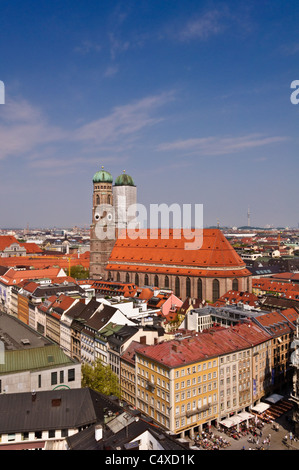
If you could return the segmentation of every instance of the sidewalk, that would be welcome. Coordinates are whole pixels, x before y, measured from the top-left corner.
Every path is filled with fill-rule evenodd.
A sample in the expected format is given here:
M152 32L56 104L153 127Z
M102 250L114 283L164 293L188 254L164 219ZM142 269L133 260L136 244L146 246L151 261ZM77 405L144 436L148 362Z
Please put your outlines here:
M249 436L245 436L238 440L232 439L234 438L229 438L231 446L226 449L231 450L242 450L244 445L244 450L260 450L260 447L262 447L266 450L299 450L299 442L297 441L292 443L292 446L290 446L291 440L290 442L289 435L290 431L293 431L293 426L291 420L289 419L293 412L290 410L278 418L271 424L265 424L265 425L262 431L262 437L259 437L259 445L252 443L248 441ZM279 424L279 431L273 430L273 423ZM269 438L270 442L269 446L267 444L263 446L263 441L267 438ZM287 434L288 438L287 445L282 441Z
M261 448L271 451L272 450L299 450L299 441L292 441L292 446L289 437L290 431L293 431L293 426L290 418L292 414L292 410L288 411L274 421L273 423L265 424L262 431L262 435L259 439L259 445L249 442L250 434L237 440L230 437L224 432L220 432L216 429L213 429L214 434L220 436L230 442L230 446L219 450L261 450ZM273 424L279 424L279 430L277 431L273 429ZM263 441L268 437L270 444L263 445ZM282 441L287 434L288 437L287 444Z

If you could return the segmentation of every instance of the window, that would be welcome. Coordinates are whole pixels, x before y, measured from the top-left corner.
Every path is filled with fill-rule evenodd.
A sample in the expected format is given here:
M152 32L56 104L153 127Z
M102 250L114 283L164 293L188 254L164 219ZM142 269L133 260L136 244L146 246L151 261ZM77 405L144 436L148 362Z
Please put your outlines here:
M191 297L191 281L189 277L187 277L186 280L186 297Z
M135 283L138 287L139 285L139 277L137 272L135 275Z
M237 291L238 289L238 279L233 279L232 286L232 290Z
M175 294L178 298L180 295L180 281L179 277L176 277L175 280Z
M219 286L219 281L216 279L214 279L213 282L212 290L213 290L212 294L213 302L216 302L219 298L220 297L219 292L220 291Z
M169 278L166 274L164 284L165 284L165 288L169 288Z
M64 381L64 372L62 369L60 372L60 383L63 383Z
M51 375L51 385L56 385L57 383L57 372L52 372Z
M159 280L157 275L155 275L154 280L154 286L157 287L159 286Z
M149 284L149 278L147 274L145 274L144 283L147 287Z
M128 271L126 274L126 282L129 283L130 281L130 277Z
M199 277L197 283L197 296L199 300L202 300L202 281Z
M68 382L74 381L75 379L75 369L69 369L68 372Z

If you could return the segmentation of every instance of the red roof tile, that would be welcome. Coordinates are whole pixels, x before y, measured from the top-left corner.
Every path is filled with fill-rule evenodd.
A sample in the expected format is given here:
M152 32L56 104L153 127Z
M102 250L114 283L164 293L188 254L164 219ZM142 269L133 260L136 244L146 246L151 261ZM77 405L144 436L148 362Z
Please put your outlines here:
M138 350L139 353L153 360L161 363L168 367L178 367L200 361L237 351L246 349L250 347L254 344L259 344L270 339L270 335L265 332L257 325L250 322L242 324L229 328L219 328L211 329L201 333L193 334L189 337L167 341L151 346L147 346Z
M236 276L250 276L250 272L247 270L244 262L239 256L220 230L214 229L204 229L203 234L202 245L200 249L186 249L186 244L192 242L192 238L188 238L188 234L184 231L179 239L175 239L175 230L170 230L166 232L162 230L155 232L151 230L141 230L138 238L134 240L131 233L125 238L118 238L113 248L106 270L123 270L155 273L174 274L179 274L189 276L217 276L221 277ZM162 238L165 233L170 236L166 239ZM156 234L157 238L153 238Z

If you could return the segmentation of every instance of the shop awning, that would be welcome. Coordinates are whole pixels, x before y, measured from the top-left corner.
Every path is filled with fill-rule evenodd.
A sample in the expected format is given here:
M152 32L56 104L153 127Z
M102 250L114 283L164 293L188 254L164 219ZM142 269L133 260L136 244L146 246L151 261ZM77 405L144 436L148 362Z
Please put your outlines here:
M241 421L244 421L255 417L254 415L245 411L246 412L242 412L237 415L243 420Z
M229 428L235 425L236 424L232 422L231 419L225 419L223 420L219 423L225 426L225 427Z
M252 406L251 410L260 414L261 413L262 413L268 409L271 406L265 403L261 402L259 403L253 407Z
M239 424L244 420L238 415L234 415L229 418L234 424L235 425Z
M283 400L283 396L278 394L273 394L271 395L265 399L266 401L271 403L274 404L281 400L282 398Z

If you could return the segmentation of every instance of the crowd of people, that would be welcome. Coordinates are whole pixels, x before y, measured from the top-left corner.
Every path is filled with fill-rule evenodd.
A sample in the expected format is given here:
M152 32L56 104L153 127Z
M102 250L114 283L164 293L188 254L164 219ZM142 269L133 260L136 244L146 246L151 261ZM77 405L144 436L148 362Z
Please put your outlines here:
M202 431L201 435L198 434L195 439L195 445L199 447L200 449L211 450L219 450L230 446L231 445L229 441L221 436L221 435L216 434L213 432L208 432Z

